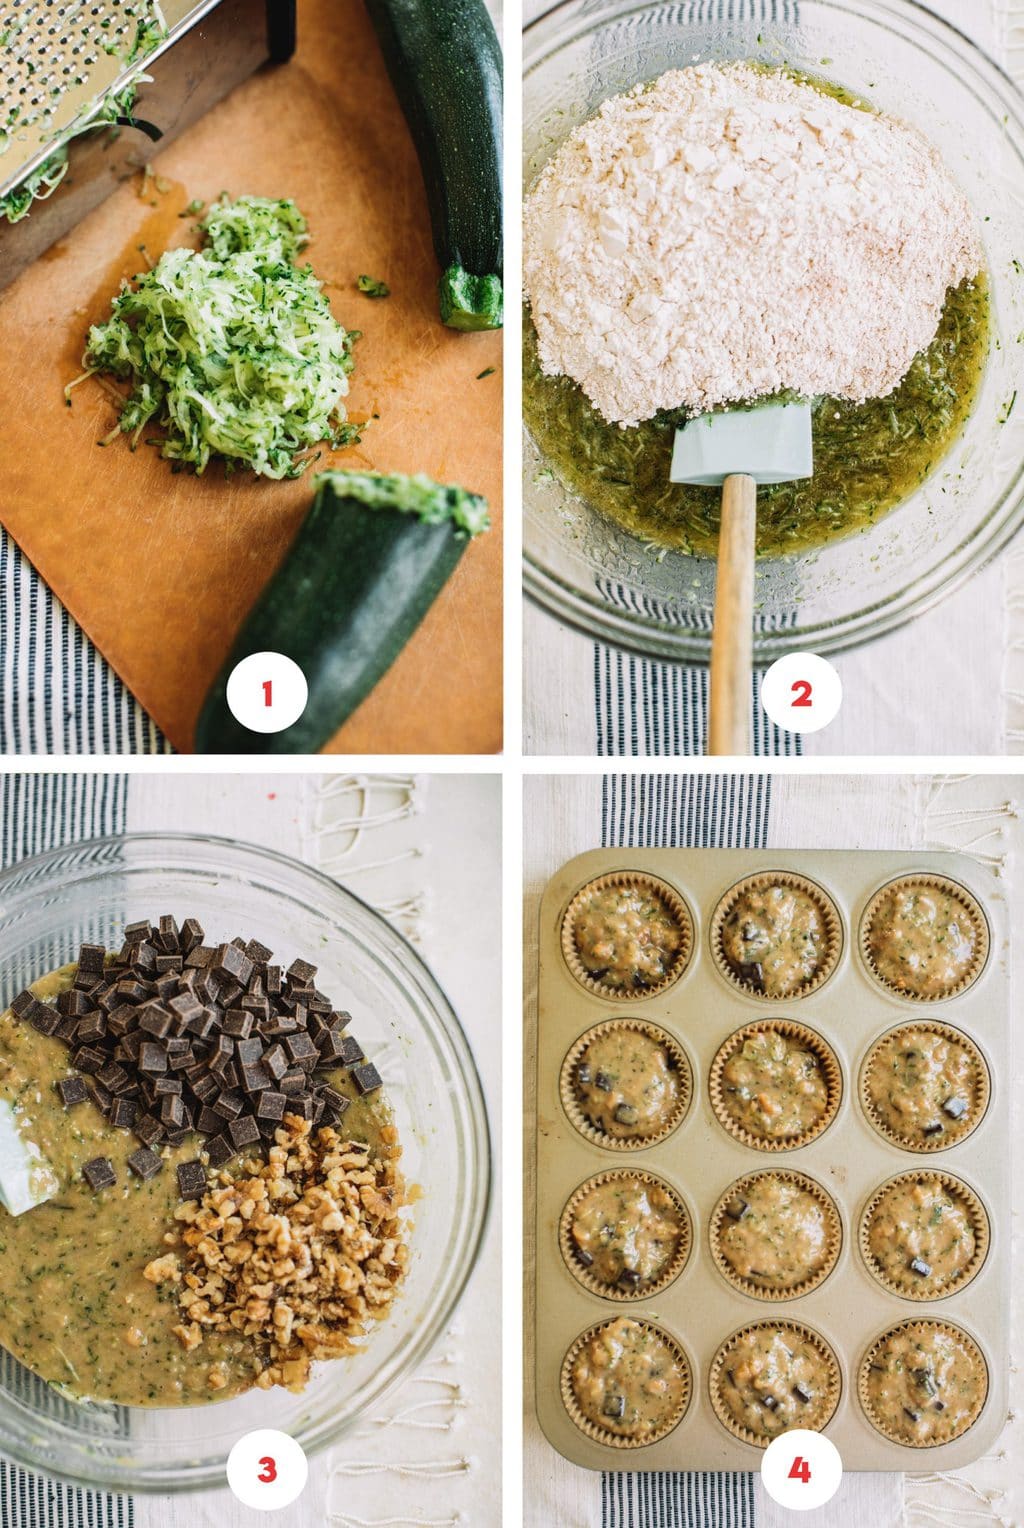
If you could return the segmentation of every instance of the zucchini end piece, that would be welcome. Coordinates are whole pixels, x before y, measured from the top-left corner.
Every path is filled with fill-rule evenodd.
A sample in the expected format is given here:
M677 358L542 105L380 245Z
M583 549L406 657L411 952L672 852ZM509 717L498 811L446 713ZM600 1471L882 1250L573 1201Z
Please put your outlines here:
M439 284L440 314L444 324L457 330L467 332L500 329L503 323L503 293L501 280L497 275L474 276L458 265L452 265L444 271Z

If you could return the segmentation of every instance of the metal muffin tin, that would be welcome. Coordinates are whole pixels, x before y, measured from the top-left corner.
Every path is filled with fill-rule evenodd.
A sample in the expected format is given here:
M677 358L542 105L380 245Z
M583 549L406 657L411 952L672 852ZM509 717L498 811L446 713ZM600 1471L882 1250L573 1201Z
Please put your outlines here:
M565 1458L590 1469L759 1469L762 1451L731 1436L712 1410L707 1379L717 1348L738 1329L760 1321L799 1321L822 1335L839 1360L842 1389L837 1411L824 1430L839 1449L847 1470L959 1469L987 1452L1007 1418L1010 1284L1009 955L1005 911L974 862L957 855L929 853L615 849L590 851L563 866L544 890L540 918L538 1054L536 1384L538 1418L549 1441ZM755 1151L729 1135L711 1109L707 1079L716 1050L734 1030L770 1016L807 1023L830 1043L842 1066L844 1091L833 1123L806 1145L788 1151ZM842 1251L831 1274L802 1298L763 1301L734 1288L714 1265L709 1244L709 1220L723 1189L747 1172L788 1169L809 1175L831 1194L842 1216ZM654 1146L623 1152L590 1141L573 1126L560 1098L559 1079L566 1054L590 1026L618 1017L654 1022L679 1041L692 1069L692 1098L680 1126ZM983 1121L966 1139L939 1152L916 1152L892 1146L869 1124L858 1095L861 1065L871 1045L883 1032L918 1019L942 1020L969 1034L987 1061L992 1090ZM609 1169L657 1174L681 1197L691 1219L692 1249L678 1278L649 1299L605 1299L584 1286L567 1267L558 1240L564 1205L587 1179ZM764 870L807 876L833 897L842 922L842 952L830 977L806 996L768 1002L729 983L712 960L709 932L716 905L737 881ZM560 943L567 904L588 882L616 870L660 877L684 898L693 920L693 950L684 972L671 986L648 998L624 1002L588 990L570 973ZM884 1181L915 1168L956 1175L976 1192L988 1214L991 1239L982 1269L963 1290L941 1299L909 1300L891 1293L870 1274L859 1247L861 1213ZM690 1364L691 1397L684 1417L667 1436L648 1446L617 1447L592 1440L571 1419L559 1390L564 1356L585 1330L621 1315L653 1323L678 1341ZM901 1445L884 1438L865 1417L857 1395L860 1361L882 1332L903 1322L930 1319L961 1326L978 1343L988 1366L988 1396L976 1423L951 1443L928 1447ZM862 912L883 884L915 874L946 877L971 891L987 918L991 945L986 966L970 988L947 1000L926 1002L896 997L870 976L859 947Z

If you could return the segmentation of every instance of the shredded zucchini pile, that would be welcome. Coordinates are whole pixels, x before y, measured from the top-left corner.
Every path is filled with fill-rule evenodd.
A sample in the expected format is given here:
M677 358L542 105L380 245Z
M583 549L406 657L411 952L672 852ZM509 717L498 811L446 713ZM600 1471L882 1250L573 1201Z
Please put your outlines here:
M336 448L358 439L358 427L345 422L344 405L356 331L348 332L336 321L311 267L298 268L291 262L306 241L306 220L292 201L245 197L232 201L225 196L211 208L201 226L206 248L167 250L153 269L134 278L113 301L111 318L89 330L82 378L101 371L133 385L121 408L118 429L132 436L132 448L150 421L163 428L162 455L201 474L213 456L224 459L228 471L241 465L272 479L299 477L313 458L308 453L323 440Z

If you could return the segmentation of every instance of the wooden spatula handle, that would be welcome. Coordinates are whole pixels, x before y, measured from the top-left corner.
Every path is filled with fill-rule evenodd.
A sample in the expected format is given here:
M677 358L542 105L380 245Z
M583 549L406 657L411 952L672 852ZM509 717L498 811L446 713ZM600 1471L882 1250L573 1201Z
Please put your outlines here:
M709 732L708 751L710 755L747 755L751 753L752 632L755 564L756 486L753 477L735 474L724 481L711 655Z

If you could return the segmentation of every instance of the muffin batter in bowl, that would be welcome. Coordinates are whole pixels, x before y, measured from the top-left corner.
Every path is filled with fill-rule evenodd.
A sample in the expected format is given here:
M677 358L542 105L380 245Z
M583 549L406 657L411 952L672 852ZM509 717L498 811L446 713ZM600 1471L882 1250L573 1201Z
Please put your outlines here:
M865 933L865 947L870 969L888 987L906 996L932 1000L944 998L961 989L972 973L978 975L985 948L981 914L973 915L962 899L949 890L925 881L902 881L880 893L868 910Z
M914 1173L895 1179L881 1191L867 1215L862 1239L870 1268L881 1281L907 1297L916 1299L939 1298L960 1287L979 1270L987 1243L987 1235L980 1240L976 1228L981 1211L976 1200L952 1179L939 1174Z
M721 1266L747 1291L790 1295L818 1283L833 1268L840 1251L840 1221L832 1201L813 1181L794 1174L766 1172L750 1175L729 1188L712 1217L712 1242Z
M569 912L572 944L584 972L604 988L627 995L659 987L674 974L685 951L684 934L674 913L655 889L640 883L611 883L587 889L576 898Z
M680 1070L678 1057L667 1036L655 1026L613 1021L592 1031L574 1066L572 1084L577 1105L585 1120L597 1131L614 1139L641 1141L661 1136L681 1114L689 1090Z
M987 1069L979 1051L967 1036L947 1025L904 1026L881 1037L869 1053L863 1073L862 1090L869 1118L881 1134L915 1151L943 1149L970 1134L984 1114L989 1092Z
M634 1442L650 1443L669 1432L683 1414L689 1395L689 1375L682 1356L664 1334L651 1324L621 1316L587 1335L571 1359L568 1378L571 1395L583 1418L602 1431Z
M725 1343L712 1363L711 1382L712 1397L719 1419L736 1435L763 1448L782 1432L797 1427L818 1431L825 1427L836 1409L839 1391L839 1366L827 1345L817 1335L795 1323L764 1323L740 1331Z
M798 1142L823 1126L835 1106L821 1058L799 1032L791 1034L787 1022L767 1022L761 1026L750 1026L727 1039L713 1065L712 1076L719 1078L716 1108L731 1124L755 1138L768 1142Z
M829 953L829 935L819 902L806 890L782 882L750 886L739 893L722 922L719 937L724 962L740 981L767 997L795 996L818 975Z
M353 1064L363 1048L327 1025L311 1039L309 1012L346 1020L312 984L317 968L299 960L284 974L258 940L206 947L197 921L168 918L127 940L120 956L83 944L78 962L38 980L0 1016L0 1097L11 1107L18 1132L52 1170L52 1197L15 1216L0 1204L0 1344L41 1378L72 1397L137 1406L171 1406L226 1399L253 1385L302 1388L310 1364L275 1369L267 1354L327 1355L328 1342L363 1335L359 1279L372 1255L390 1267L405 1244L399 1227L387 1252L376 1233L384 1219L377 1165L400 1155L377 1069ZM210 1204L276 1151L294 1122L309 1134L319 1096L323 1124L345 1117L344 1140L359 1143L360 1189L343 1217L322 1214L332 1181L319 1173L321 1130L307 1156L307 1193L293 1212L318 1231L305 1263L285 1259L299 1235L287 1194L275 1195L272 1236L243 1235L243 1219L215 1226ZM232 1273L260 1276L260 1295L230 1320L227 1279L213 1258L215 1234ZM195 1271L179 1256L177 1231L183 1218L202 1223ZM342 1303L332 1298L333 1273L355 1268ZM389 1307L393 1286L377 1298L377 1315ZM217 975L231 966L242 982ZM298 1003L300 989L316 1009Z
M680 1247L688 1241L688 1221L675 1195L652 1178L640 1174L618 1173L599 1176L577 1194L569 1221L567 1242L572 1260L589 1275L590 1280L623 1293L641 1295L660 1282L676 1260Z
M988 1388L987 1364L974 1341L963 1330L937 1322L921 1321L894 1328L879 1341L865 1359L860 1381L861 1400L870 1421L883 1435L899 1443L917 1447L937 1446L960 1436L975 1422L984 1405Z

